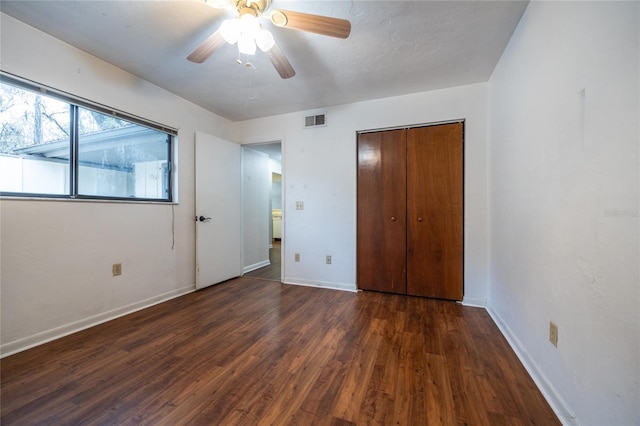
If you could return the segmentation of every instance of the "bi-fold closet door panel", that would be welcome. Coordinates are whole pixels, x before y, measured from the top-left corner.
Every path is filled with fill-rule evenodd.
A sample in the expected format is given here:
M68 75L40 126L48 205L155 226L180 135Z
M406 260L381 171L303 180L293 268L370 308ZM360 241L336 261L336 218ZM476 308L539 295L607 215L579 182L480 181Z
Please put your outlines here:
M357 280L361 289L406 294L406 135L404 130L359 134L358 139L357 240Z
M463 133L462 122L451 124L407 129L407 294L454 300L462 300L463 292Z
M358 134L357 286L362 289L456 300L462 300L463 291L463 123L452 123L424 127Z

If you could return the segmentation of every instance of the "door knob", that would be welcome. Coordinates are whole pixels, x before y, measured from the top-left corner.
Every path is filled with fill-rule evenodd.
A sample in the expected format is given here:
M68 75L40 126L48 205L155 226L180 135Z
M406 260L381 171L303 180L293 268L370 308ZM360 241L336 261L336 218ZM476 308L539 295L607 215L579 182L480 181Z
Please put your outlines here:
M418 217L417 219L419 222L423 222L423 218L422 217Z
M389 219L394 222L396 221L396 217L394 216L393 216Z
M196 219L199 220L201 222L207 222L211 220L211 218L209 217L205 217L201 215Z

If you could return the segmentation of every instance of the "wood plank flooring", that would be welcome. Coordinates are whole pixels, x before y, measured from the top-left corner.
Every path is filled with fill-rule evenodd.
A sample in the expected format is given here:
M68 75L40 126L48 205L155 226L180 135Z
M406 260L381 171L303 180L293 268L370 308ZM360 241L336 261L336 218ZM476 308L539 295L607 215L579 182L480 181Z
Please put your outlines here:
M551 425L560 423L485 311L449 302L371 292L353 293L280 284L276 282L243 277L211 287L126 316L3 359L0 365L1 424L6 425L59 424L72 425L245 425L262 424L291 425L441 425Z
M260 268L244 274L245 277L261 278L281 282L281 240L273 240L273 247L269 251L270 265Z

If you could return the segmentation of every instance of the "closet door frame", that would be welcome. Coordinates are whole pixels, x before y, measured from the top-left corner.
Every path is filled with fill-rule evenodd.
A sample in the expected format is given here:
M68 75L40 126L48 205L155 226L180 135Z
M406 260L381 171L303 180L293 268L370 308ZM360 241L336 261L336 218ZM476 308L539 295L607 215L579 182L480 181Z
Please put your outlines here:
M462 197L461 216L462 220L461 251L461 268L462 278L460 298L452 299L453 300L462 300L465 291L465 226L466 222L465 217L465 159L466 155L465 130L465 119L453 119L451 120L401 126L363 130L356 132L356 159L358 148L358 138L361 134L374 133L395 130L408 130L418 128L436 126L448 124L459 123L462 125L462 177ZM356 261L356 271L359 269L361 252L357 247L361 244L360 237L360 233L361 229L358 223L358 217L356 217L356 252L357 256ZM356 274L356 285L359 290L370 290L361 282L358 271ZM359 200L359 189L357 181L356 184L357 200ZM405 227L408 233L408 223ZM359 166L356 164L357 172ZM407 276L405 269L405 280ZM381 292L386 290L377 290ZM407 220L405 215L405 221Z

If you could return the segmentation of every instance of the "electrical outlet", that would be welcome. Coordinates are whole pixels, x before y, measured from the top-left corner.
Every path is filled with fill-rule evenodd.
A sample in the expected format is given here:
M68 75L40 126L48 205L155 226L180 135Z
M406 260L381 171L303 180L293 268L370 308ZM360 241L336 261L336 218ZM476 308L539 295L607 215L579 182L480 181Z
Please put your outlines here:
M549 337L550 342L556 347L557 347L558 343L558 327L554 322L550 322Z
M112 265L112 275L114 276L118 276L122 275L122 265L121 263L117 263Z
M326 264L331 264L332 262L332 256L330 255L326 255Z
M294 256L295 263L296 262L300 262L300 255L299 253L295 253Z
M302 201L296 201L296 210L304 210L304 202Z

